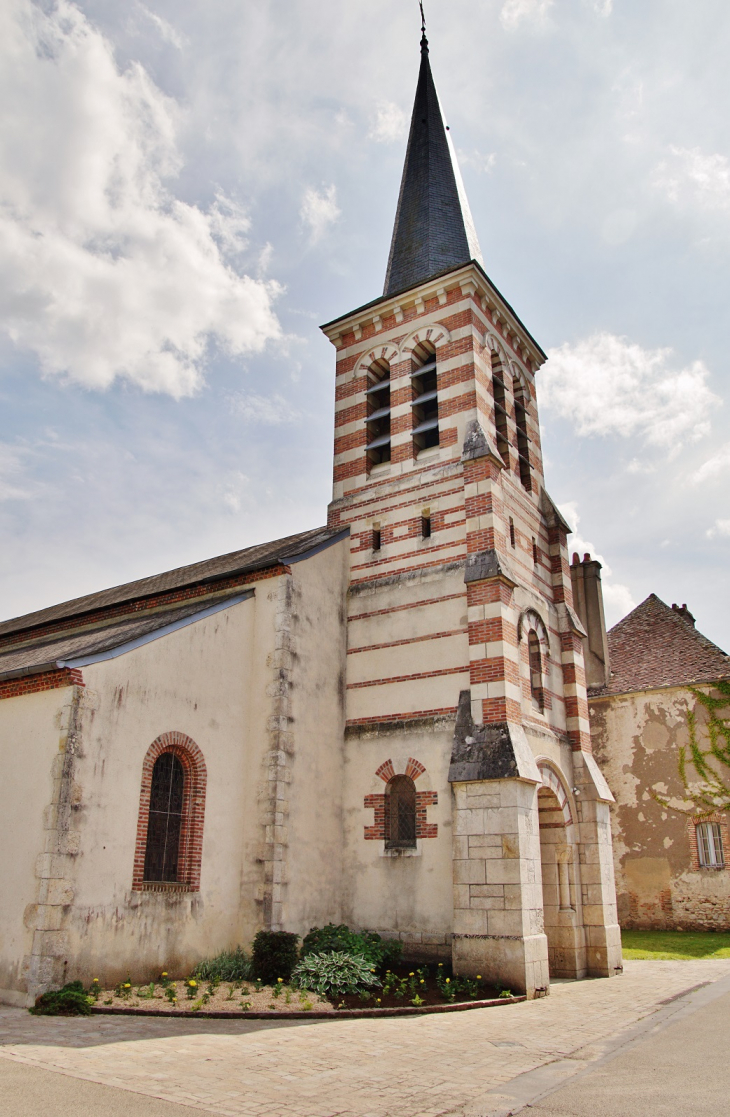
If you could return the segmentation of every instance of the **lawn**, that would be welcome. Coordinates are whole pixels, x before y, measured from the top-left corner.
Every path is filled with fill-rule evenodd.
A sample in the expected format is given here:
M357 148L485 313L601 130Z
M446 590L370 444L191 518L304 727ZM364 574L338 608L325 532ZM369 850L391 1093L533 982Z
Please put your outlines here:
M730 933L658 931L622 931L623 954L626 959L681 960L703 958L730 958Z

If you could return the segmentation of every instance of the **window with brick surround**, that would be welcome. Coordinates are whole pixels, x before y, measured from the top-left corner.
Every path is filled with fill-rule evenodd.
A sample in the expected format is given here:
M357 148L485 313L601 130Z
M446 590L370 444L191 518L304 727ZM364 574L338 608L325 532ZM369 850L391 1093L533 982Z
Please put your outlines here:
M721 868L725 866L723 845L720 824L711 822L704 822L696 825L697 848L699 865L704 868Z
M207 777L206 767L201 751L193 740L180 732L172 731L162 735L151 745L143 762L136 846L132 886L134 890L161 891L198 891L200 886L204 813Z
M393 849L416 848L416 790L414 780L408 775L396 775L389 782L386 788L385 805L385 832L386 848Z
M390 387L390 366L386 360L377 360L369 367L367 375L368 385L366 389L367 410L366 415L366 450L369 466L385 463L391 461L391 410Z
M506 392L504 374L500 357L497 353L491 353L493 397L495 412L495 421L497 449L507 469L510 468L509 436L508 425L508 416L506 408Z
M412 424L413 454L415 458L423 450L439 445L438 401L437 388L437 368L435 350L423 343L419 343L413 350L414 365L411 376L412 390Z
M533 703L540 711L544 711L544 704L542 655L539 638L535 631L531 630L528 635L528 648L530 679L530 686Z
M519 380L515 379L513 383L515 406L515 415L517 431L517 445L520 480L527 492L532 490L531 468L529 457L529 440L527 426L526 400L524 390Z

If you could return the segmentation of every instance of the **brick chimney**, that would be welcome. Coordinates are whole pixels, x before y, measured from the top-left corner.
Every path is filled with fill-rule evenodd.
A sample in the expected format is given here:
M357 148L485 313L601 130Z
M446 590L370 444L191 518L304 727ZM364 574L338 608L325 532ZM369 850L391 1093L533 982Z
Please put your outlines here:
M574 606L587 633L587 638L583 640L586 680L587 687L601 687L608 684L610 677L610 669L601 580L601 563L586 553L581 561L578 554L574 553L570 570L573 593Z
M695 618L688 609L686 603L680 606L676 604L672 604L671 608L678 616L692 627L695 628Z

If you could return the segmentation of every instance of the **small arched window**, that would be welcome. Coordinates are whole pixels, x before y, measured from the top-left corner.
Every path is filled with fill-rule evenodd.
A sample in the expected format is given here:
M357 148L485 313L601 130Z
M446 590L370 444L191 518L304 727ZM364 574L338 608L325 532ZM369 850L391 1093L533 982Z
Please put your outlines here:
M177 882L183 814L185 774L181 762L172 752L164 752L155 762L152 774L149 815L145 856L144 877L145 882Z
M397 849L416 848L416 790L414 781L410 776L396 775L389 782L386 789L385 830L386 848Z
M544 708L544 699L542 673L542 655L538 635L534 630L530 630L528 637L528 647L530 678L530 685L533 702L541 712Z

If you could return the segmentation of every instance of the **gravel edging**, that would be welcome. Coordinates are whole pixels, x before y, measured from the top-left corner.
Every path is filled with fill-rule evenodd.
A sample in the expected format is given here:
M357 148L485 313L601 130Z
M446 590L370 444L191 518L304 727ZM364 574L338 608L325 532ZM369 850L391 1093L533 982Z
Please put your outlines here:
M409 1006L374 1009L336 1009L326 1012L314 1010L307 1011L267 1012L246 1011L232 1012L199 1011L193 1012L188 1010L172 1011L161 1009L141 1010L129 1007L92 1006L92 1014L127 1015L142 1017L223 1019L241 1020L246 1019L286 1020L390 1017L434 1014L513 1004L526 1001L526 995L420 1007Z

